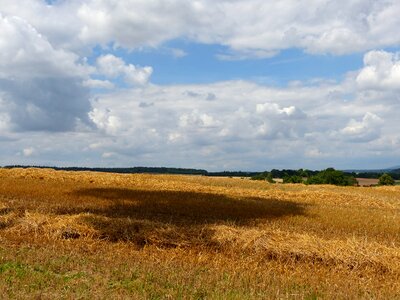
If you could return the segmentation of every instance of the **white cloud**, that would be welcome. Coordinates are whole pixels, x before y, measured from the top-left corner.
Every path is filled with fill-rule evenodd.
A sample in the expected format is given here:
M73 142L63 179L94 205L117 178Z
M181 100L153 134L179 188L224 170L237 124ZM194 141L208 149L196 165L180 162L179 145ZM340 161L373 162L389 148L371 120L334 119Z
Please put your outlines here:
M362 121L358 121L354 119L350 120L346 127L341 130L341 132L344 136L352 141L359 142L367 142L371 141L380 137L381 126L384 124L383 120L378 116L372 113L368 112L363 116Z
M165 1L115 0L58 1L50 5L38 0L24 0L18 1L2 0L0 12L8 16L17 15L26 20L47 37L51 44L64 49L82 53L90 51L91 47L98 44L108 47L111 43L116 47L123 47L131 49L139 49L143 47L156 47L167 41L182 38L202 43L217 44L229 47L226 53L215 53L221 59L234 59L263 58L272 56L284 49L299 48L311 53L323 53L342 54L400 45L399 20L400 2L396 0L319 1L311 0L298 1L294 0L269 1L261 0L223 0L219 1L203 0L196 1L176 0ZM180 58L185 53L178 50L174 53Z
M89 90L82 85L82 80L88 76L91 69L84 64L79 63L79 57L71 52L54 48L45 37L40 34L35 28L19 17L3 17L0 13L0 96L2 100L2 108L14 130L42 130L57 131L72 130L78 122L88 122L87 114L90 110L89 95Z
M118 131L121 127L121 123L120 119L116 116L111 114L110 110L108 109L101 110L101 109L94 108L89 114L89 115L91 119L98 128L101 129L110 134L114 134L118 132Z
M178 37L186 31L188 24L190 27L195 12L193 9L194 4L187 1L172 0L167 2L163 1L121 1L113 0L109 1L101 0L92 1L88 0L82 4L77 13L80 20L84 24L79 35L82 40L89 43L98 43L105 44L112 42L124 47L135 48L143 46L156 46L164 41Z
M400 105L389 101L390 110L383 105L379 106L358 96L358 90L348 86L348 81L338 84L321 83L310 86L300 85L280 88L264 86L244 81L229 81L212 84L159 86L153 85L97 95L90 117L100 130L85 132L42 136L40 132L28 137L19 132L16 146L23 150L34 143L38 149L46 149L35 155L35 163L50 163L62 157L66 164L97 165L102 157L101 164L110 165L161 165L195 167L217 170L226 169L259 170L271 168L295 167L321 168L334 165L338 167L364 163L363 159L374 162L377 166L386 164L400 154L398 144L400 137L396 126L398 118L396 112ZM213 101L209 101L203 96L209 93L219 96ZM348 93L355 93L351 101L343 101L342 97ZM188 97L187 91L193 91L202 96ZM144 101L151 104L144 109L139 106ZM60 148L66 144L74 146Z
M102 158L109 159L107 158L111 158L116 155L114 154L116 153L111 152L106 152L102 154Z
M306 149L305 155L306 157L313 158L320 158L324 156L324 154L317 148L311 148L307 150Z
M168 138L169 142L175 142L179 141L180 138L181 140L182 135L180 133L176 132L172 132L168 134Z
M314 165L318 162L323 168L332 164L332 158L336 161L345 161L388 152L372 150L384 147L385 139L390 137L390 141L397 141L400 137L396 129L397 116L395 112L399 109L400 104L384 98L379 94L372 94L366 99L363 90L357 89L356 78L361 71L349 74L343 82L317 81L307 84L298 84L280 88L260 85L246 81L230 81L211 84L159 86L152 84L139 89L126 90L106 95L100 95L94 105L98 112L107 113L95 122L101 128L106 129L109 117L113 116L118 119L120 125L111 135L113 142L102 145L101 149L106 152L118 153L118 159L131 152L145 160L151 157L154 166L154 155L161 161L169 161L173 165L180 165L186 161L199 162L199 166L219 169L229 166L236 162L235 168L257 168L262 161L266 164L277 166L279 161L287 165L296 164L296 158L300 167L306 164ZM214 101L207 101L207 95L214 95ZM392 155L397 150L391 147ZM144 101L152 105L143 105Z
M220 123L219 121L215 120L216 119L212 116L206 113L200 113L196 110L195 110L189 114L186 113L180 116L179 121L179 125L184 128L190 127L203 128L211 128L216 127L221 124Z
M123 76L124 80L128 83L134 85L143 85L147 83L153 71L152 67L147 66L145 67L139 67L132 64L126 64L122 59L111 54L106 54L108 55L103 55L98 58L97 61L98 72L110 78L115 78L119 76Z
M78 63L79 57L74 53L60 49L55 49L46 38L33 27L23 19L14 16L10 17L0 15L0 77L10 77L29 78L34 75L37 78L58 77L67 75L70 76L83 76L88 74L89 70L87 66Z
M278 115L283 118L300 118L305 117L305 114L300 110L294 106L292 106L280 108L278 104L274 103L266 103L262 104L257 104L256 108L256 112L263 115L267 116L274 115Z
M367 89L392 89L400 90L400 53L394 53L383 51L371 51L366 53L364 57L364 63L365 67L361 70L356 79L358 84L360 88Z
M177 58L181 58L187 56L188 54L187 52L181 49L175 48L171 48L169 49L173 57Z
M318 80L307 82L295 81L287 86L276 87L238 80L204 84L162 85L148 84L153 71L152 67L135 65L124 58L105 53L132 50L153 48L161 53L181 57L188 53L180 49L167 47L172 39L219 45L217 57L228 60L270 57L285 49L299 48L311 53L345 54L400 45L399 17L400 2L395 0L329 1L200 0L196 1L173 0L169 1L111 0L56 1L52 6L38 0L0 0L0 143L8 143L0 154L0 162L6 162L18 152L23 163L30 159L21 149L30 150L32 144L41 151L33 156L37 163L59 164L60 159L73 164L95 165L101 157L108 164L137 164L183 166L219 169L230 168L254 169L283 166L304 167L303 162L317 167L316 156L322 163L331 160L346 162L373 155L378 164L380 152L389 157L399 157L398 112L400 108L399 87L399 54L386 51L370 51L365 55L363 68L348 74L343 81ZM88 64L98 50L91 52L99 43L102 53L92 67ZM119 89L122 80L127 84Z
M94 122L116 139L113 148L109 149L109 145L103 146L109 151L124 153L129 149L133 152L139 151L135 145L139 144L147 151L156 151L158 154L161 148L166 154L192 148L198 148L204 153L210 153L207 149L214 145L213 149L219 149L215 153L221 153L233 151L228 144L237 143L237 151L251 148L259 142L268 141L271 145L277 143L282 139L294 139L303 136L306 131L309 121L306 114L298 108L287 104L302 97L298 90L294 91L287 91L259 86L249 82L237 81L207 85L185 86L158 86L152 85L142 89L138 89L100 96L91 115ZM219 98L210 102L204 96L187 97L187 90L197 92L197 95L217 94ZM143 98L154 104L143 109L137 110ZM118 119L120 127L114 128L110 122L111 117ZM282 104L279 105L274 102L258 103L267 97ZM314 90L315 98L319 97ZM236 93L239 89L243 94Z
M89 79L83 82L83 85L90 88L98 88L107 89L111 89L115 88L115 85L111 82L108 80Z
M32 147L28 147L30 148L23 149L23 154L25 157L29 157L33 155L35 153L35 149Z
M17 16L33 26L39 32L53 45L57 48L75 52L85 52L90 51L90 47L84 44L79 38L79 33L83 25L77 16L77 11L82 4L82 1L57 1L52 5L48 5L46 1L36 0L21 0L17 1L7 0L0 0L0 13L7 17Z
M9 131L10 129L10 117L7 112L7 104L1 98L1 93L0 95L0 136L4 133Z
M83 25L80 36L84 41L104 43L113 42L122 47L135 48L143 46L156 46L165 41L182 37L205 43L215 43L228 46L231 50L217 55L223 59L266 58L281 50L294 47L303 49L312 53L328 53L341 54L388 46L398 45L400 41L400 34L395 28L399 27L398 15L400 11L400 4L397 0L381 1L315 1L311 0L303 1L286 0L280 1L248 0L224 0L216 2L211 0L193 1L174 0L170 1L122 1L88 0L79 8L78 15Z

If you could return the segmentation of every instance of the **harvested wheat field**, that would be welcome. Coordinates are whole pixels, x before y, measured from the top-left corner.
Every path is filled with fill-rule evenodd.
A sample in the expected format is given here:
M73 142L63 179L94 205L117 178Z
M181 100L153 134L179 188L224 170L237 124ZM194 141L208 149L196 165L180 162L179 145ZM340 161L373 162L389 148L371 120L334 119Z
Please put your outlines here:
M373 188L293 185L277 185L238 179L201 177L197 176L131 175L27 169L0 169L0 298L33 299L290 299L400 299L400 187L377 187Z

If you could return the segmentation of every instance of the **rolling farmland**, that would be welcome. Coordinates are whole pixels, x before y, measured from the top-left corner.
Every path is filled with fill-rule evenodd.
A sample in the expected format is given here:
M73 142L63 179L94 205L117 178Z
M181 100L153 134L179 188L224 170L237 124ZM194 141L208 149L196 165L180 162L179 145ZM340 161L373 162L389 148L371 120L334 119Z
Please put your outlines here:
M400 299L400 187L360 187L308 186L297 184L282 185L231 178L213 178L197 176L117 174L29 169L1 169L0 175L0 297L24 299L84 298L191 299L361 299Z

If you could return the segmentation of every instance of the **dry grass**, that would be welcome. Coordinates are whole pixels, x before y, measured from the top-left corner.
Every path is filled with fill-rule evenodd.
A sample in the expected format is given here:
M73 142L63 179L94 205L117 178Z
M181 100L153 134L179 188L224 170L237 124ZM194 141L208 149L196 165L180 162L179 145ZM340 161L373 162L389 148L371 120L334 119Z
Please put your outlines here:
M215 299L400 299L400 187L378 187L374 188L290 185L276 185L239 179L157 175L121 175L83 172L79 173L29 169L25 170L0 170L0 298L33 298L52 299L69 298L200 299L206 298Z

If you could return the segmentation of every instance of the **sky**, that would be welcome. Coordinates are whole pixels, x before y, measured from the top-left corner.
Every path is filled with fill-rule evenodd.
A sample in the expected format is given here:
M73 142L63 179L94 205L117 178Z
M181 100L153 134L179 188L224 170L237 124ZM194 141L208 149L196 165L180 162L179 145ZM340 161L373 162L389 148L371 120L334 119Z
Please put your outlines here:
M152 166L199 168L214 171L231 170L254 171L307 168L369 169L400 166L400 116L400 1L396 0L157 0L0 0L0 165L22 164L28 165L107 167Z

